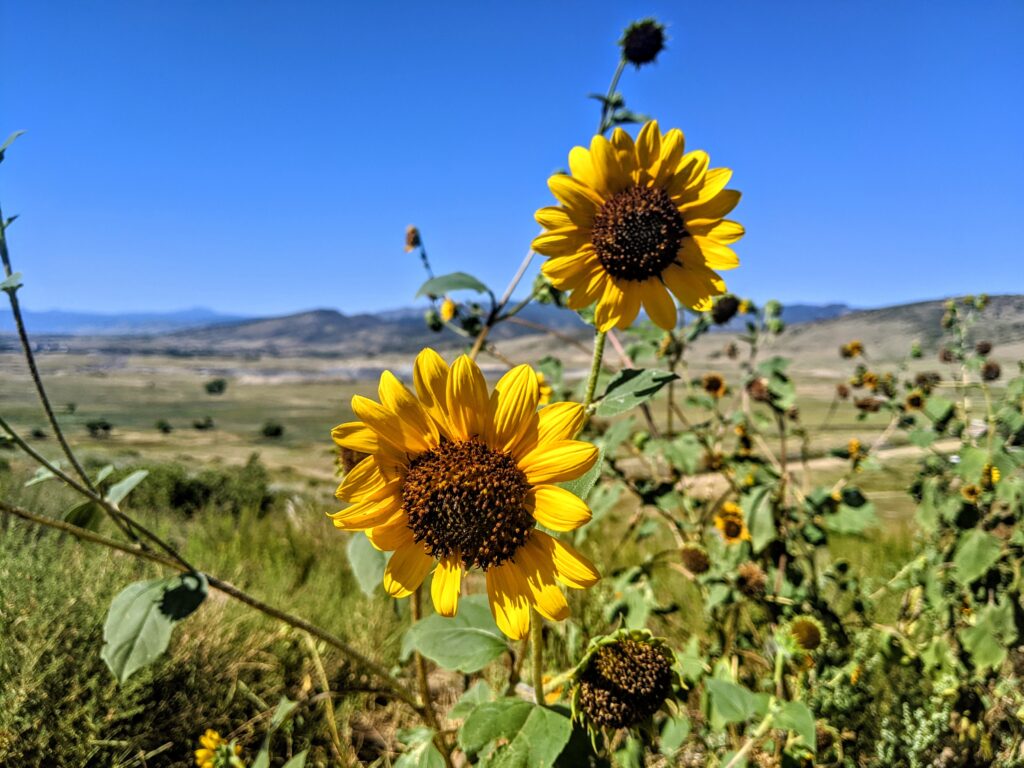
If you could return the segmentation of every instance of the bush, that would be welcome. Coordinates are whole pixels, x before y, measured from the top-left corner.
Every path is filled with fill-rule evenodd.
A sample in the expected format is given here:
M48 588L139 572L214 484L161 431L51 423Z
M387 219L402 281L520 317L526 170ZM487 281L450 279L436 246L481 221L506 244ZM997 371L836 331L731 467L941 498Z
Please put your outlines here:
M261 436L268 438L278 438L284 435L285 429L283 425L275 421L268 421L263 426L261 430Z
M210 416L206 416L203 420L193 420L193 426L196 430L203 431L211 430L215 428L214 420Z
M204 386L206 393L210 395L219 395L225 392L227 388L227 380L223 378L218 378L207 382Z
M114 425L104 418L100 418L86 422L85 426L90 436L97 439L109 437Z
M159 419L155 424L155 428L163 434L169 434L173 431L173 427L167 420L163 419Z

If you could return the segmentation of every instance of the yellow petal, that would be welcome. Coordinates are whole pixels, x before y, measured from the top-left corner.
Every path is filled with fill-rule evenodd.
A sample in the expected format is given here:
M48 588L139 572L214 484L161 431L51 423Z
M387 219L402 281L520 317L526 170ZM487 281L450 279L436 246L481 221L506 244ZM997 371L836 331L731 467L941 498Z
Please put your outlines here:
M671 330L676 327L677 315L676 306L674 301L659 278L653 277L640 284L643 305L650 319L658 326L666 330Z
M603 135L596 135L591 139L590 154L595 180L594 189L600 193L603 198L607 198L622 190L626 185L627 179L619 163L617 152L610 142Z
M693 235L697 235L709 238L723 244L731 244L742 238L745 233L744 227L738 223L730 220L716 220L712 222L697 224L688 224L687 229Z
M385 591L393 597L398 598L406 597L419 588L433 564L433 558L426 554L421 544L412 542L395 551L386 566L383 581Z
M579 434L585 419L585 409L582 404L567 402L549 404L538 412L538 444L550 443L555 441L572 440Z
M423 434L400 420L397 415L380 404L360 395L354 395L351 401L351 408L359 418L376 433L380 442L389 444L400 452L419 453L435 447L436 443L431 445Z
M528 482L532 485L570 480L582 475L592 468L598 457L598 450L593 444L575 440L562 440L541 444L525 455L518 463L519 468L525 473Z
M708 171L704 176L702 183L692 187L676 199L680 209L685 215L689 209L695 208L713 199L723 190L732 176L731 168L717 168Z
M448 617L456 616L459 595L461 590L462 570L461 558L457 556L450 556L439 561L433 575L431 586L431 594L435 610L438 614Z
M662 277L668 287L676 296L682 304L696 311L707 311L711 308L713 296L720 295L725 292L725 282L713 271L701 265L683 268L673 264L663 273Z
M581 181L565 174L557 174L549 177L548 184L549 188L557 199L564 205L567 213L574 221L586 220L592 223L594 214L599 207L603 205L604 200L596 191Z
M591 246L586 246L574 255L550 258L542 265L542 271L559 290L571 290L590 281L600 268Z
M536 221L543 227L550 230L565 228L573 225L573 223L564 209L552 206L539 209L535 214Z
M709 155L700 149L686 154L682 157L679 167L669 182L666 191L677 204L682 202L696 199L698 195L710 161Z
M727 246L705 237L695 235L692 240L703 255L703 261L709 268L722 270L736 268L739 264L739 260L735 252Z
M636 149L632 137L622 128L617 127L613 132L611 142L616 152L620 168L626 182L630 184L636 184Z
M573 289L568 301L569 309L579 310L589 306L601 298L610 279L602 267L595 265L590 273ZM559 287L556 282L555 287Z
M394 551L413 542L413 533L408 524L408 519L404 511L389 520L386 524L376 526L365 531L367 537L375 548L381 551Z
M654 181L654 186L665 187L678 168L685 149L684 137L681 131L677 129L672 129L662 137L661 150Z
M616 300L617 305L612 314L616 317L615 327L624 330L630 327L639 314L641 303L641 292L639 283L632 281L617 281L613 279L608 282L617 282L619 289L619 294Z
M437 424L442 433L450 437L450 431L446 408L446 384L449 373L449 366L437 352L430 348L425 348L417 356L413 367L414 384L418 397L425 410Z
M453 364L447 382L446 398L453 439L467 440L474 436L483 434L483 429L489 406L486 382L477 364L466 355L461 355Z
M531 510L536 521L545 527L557 531L572 531L589 522L592 516L591 511L585 502L573 493L559 486L542 484L531 488L527 496L527 505Z
M375 527L386 523L400 511L402 502L401 497L396 495L391 495L380 499L360 502L338 512L328 514L335 526L344 530L363 530Z
M502 376L498 382L490 399L488 424L486 432L486 440L491 447L503 451L509 451L530 425L531 420L535 420L539 396L539 391L536 374L530 366L523 364L515 367Z
M364 453L373 453L377 451L379 443L375 432L360 420L341 424L332 429L332 438L336 444L346 449Z
M378 390L381 404L386 408L396 414L403 426L411 429L420 434L430 447L437 447L439 435L436 423L429 418L425 410L412 392L389 371L384 371L381 375Z
M656 120L648 121L641 129L636 140L636 152L639 169L638 183L647 183L654 177L650 172L659 161L661 153L661 134Z
M531 247L537 253L548 256L569 256L575 254L588 242L589 232L574 225L556 230L548 231L537 236L533 239Z
M375 458L371 456L364 459L354 466L348 473L336 491L336 497L349 502L358 502L378 499L392 492L394 485L389 485L389 481L384 477Z
M732 211L739 202L741 195L739 191L725 189L711 199L689 207L683 213L687 226L693 224L698 225L711 222L722 218Z
M556 582L556 572L552 557L531 536L515 556L514 564L525 578L531 597L531 603L541 615L552 621L561 621L569 616L569 607L564 595Z
M600 574L589 560L576 551L573 547L550 536L542 531L534 530L531 534L531 540L536 540L537 546L551 557L554 565L558 581L572 588L580 589L592 587L600 578Z
M572 176L592 188L596 188L598 179L595 175L590 153L586 148L579 146L575 146L570 151L568 159L570 172Z
M505 635L515 640L521 639L527 635L530 625L530 610L529 589L525 578L513 562L509 561L502 565L490 568L486 572L486 584L491 611L499 628Z

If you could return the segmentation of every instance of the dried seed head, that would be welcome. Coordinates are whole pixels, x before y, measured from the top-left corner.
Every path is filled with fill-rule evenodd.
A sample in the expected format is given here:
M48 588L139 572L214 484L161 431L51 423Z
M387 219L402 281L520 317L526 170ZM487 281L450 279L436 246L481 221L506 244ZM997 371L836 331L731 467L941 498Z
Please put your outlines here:
M698 575L707 572L710 567L710 560L707 552L705 548L697 544L685 544L680 551L680 555L683 565L693 574Z
M739 309L740 303L736 297L730 294L727 294L720 297L714 304L711 311L712 320L719 325L723 325L727 323L735 317Z
M652 18L648 18L631 23L624 32L619 42L624 59L638 68L643 65L653 62L666 45L665 27Z
M767 579L765 572L756 562L748 561L738 566L736 573L736 584L739 591L747 597L756 598L764 595Z
M638 637L627 636L601 646L594 652L579 675L575 703L580 714L597 727L610 729L629 728L643 723L653 715L672 694L673 680L672 660L669 651L659 644Z
M975 346L975 350L978 355L987 356L992 350L993 346L991 342L986 340L979 340Z
M999 364L992 360L987 360L982 368L981 374L984 381L989 382L999 379L1001 375L1001 368Z
M419 230L414 225L410 225L406 228L405 239L405 251L410 252L421 246L421 238Z

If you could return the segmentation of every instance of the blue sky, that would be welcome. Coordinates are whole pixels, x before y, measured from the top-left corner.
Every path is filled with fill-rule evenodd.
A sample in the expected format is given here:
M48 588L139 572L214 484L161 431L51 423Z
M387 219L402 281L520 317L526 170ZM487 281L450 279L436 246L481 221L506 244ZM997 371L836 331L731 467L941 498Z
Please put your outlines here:
M616 62L619 31L632 19L653 14L670 25L670 47L655 66L626 73L621 86L630 106L686 133L688 146L709 150L713 165L729 165L745 197L734 215L749 231L737 248L743 264L727 276L731 290L754 298L878 305L966 292L1024 292L1024 137L1024 4L1018 2L862 1L412 3L205 1L0 2L0 133L28 129L0 168L0 197L5 213L22 215L8 233L13 257L26 279L22 300L32 309L165 310L197 305L248 315L331 307L347 312L409 305L423 275L402 248L405 224L419 224L437 272L468 270L501 291L537 230L531 213L552 201L544 183L574 144L587 142L596 122L596 103L585 94L605 89Z

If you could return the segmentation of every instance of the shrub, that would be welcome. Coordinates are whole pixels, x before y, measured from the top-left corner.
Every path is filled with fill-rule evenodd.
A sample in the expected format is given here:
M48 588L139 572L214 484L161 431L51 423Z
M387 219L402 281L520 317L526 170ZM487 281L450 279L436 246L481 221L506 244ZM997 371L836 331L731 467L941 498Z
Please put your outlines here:
M104 418L87 421L85 426L90 436L97 439L109 437L114 425Z
M155 424L155 428L163 434L169 434L173 431L173 427L167 420L163 419L159 419Z
M224 393L227 388L227 380L223 378L218 378L206 382L204 386L206 393L210 395L219 395Z
M263 426L261 430L261 436L268 438L279 438L285 433L285 427L277 421L267 421Z
M211 430L215 428L214 420L209 415L200 420L193 420L193 427L197 430L202 431Z

